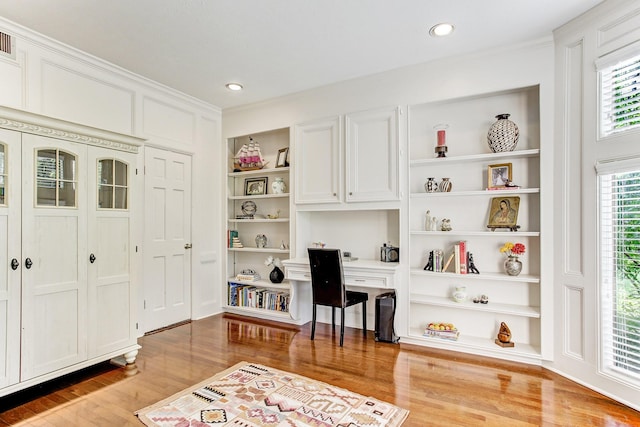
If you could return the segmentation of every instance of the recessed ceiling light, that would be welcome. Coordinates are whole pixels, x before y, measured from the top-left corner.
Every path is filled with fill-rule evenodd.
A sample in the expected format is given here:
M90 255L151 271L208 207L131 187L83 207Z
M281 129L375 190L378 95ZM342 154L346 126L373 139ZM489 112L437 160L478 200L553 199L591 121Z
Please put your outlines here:
M452 33L454 29L454 25L447 23L439 23L441 24L434 25L429 31L430 36L439 37L448 35Z
M237 83L227 83L226 86L229 90L234 91L240 91L244 88L243 87L241 84Z

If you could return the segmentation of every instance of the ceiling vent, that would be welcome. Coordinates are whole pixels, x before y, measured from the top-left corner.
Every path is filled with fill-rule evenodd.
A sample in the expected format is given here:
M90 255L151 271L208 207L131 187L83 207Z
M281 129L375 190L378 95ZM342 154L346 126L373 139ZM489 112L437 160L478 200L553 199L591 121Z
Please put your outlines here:
M10 35L0 31L0 56L5 56L14 59L16 58L15 47L15 39Z

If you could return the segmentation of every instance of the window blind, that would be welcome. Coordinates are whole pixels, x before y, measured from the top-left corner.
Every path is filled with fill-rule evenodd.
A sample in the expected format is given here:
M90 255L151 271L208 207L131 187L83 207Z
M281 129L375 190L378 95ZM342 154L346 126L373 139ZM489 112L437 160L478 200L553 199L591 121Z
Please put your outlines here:
M615 61L612 65L611 61L603 61L596 64L599 69L600 83L600 130L601 136L607 136L615 133L640 127L640 53L632 57Z
M635 171L611 172L611 165L598 169L599 183L600 266L599 271L601 335L601 371L625 382L640 386L640 161Z

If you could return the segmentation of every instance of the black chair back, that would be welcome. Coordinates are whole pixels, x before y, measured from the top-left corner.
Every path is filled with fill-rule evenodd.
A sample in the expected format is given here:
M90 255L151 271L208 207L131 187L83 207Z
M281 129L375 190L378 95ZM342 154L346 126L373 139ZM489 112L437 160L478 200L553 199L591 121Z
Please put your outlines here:
M341 251L338 249L312 248L308 248L312 284L313 302L314 304L331 306L336 307L345 307L346 297Z

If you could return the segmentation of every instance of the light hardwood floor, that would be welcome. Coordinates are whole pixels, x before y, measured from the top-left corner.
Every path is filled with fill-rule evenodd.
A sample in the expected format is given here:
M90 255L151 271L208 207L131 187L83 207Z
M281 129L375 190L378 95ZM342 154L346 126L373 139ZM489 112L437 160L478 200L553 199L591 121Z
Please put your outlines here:
M405 426L640 426L640 413L542 368L401 344L376 343L371 332L365 341L360 330L346 328L344 348L339 347L339 327L333 335L330 325L318 324L315 341L310 341L310 325L295 327L231 316L218 315L143 337L139 341L142 347L137 360L137 373L103 364L29 391L0 399L0 425L71 426L141 426L134 412L207 378L240 361L249 361L300 374L362 394L376 397L410 410Z

